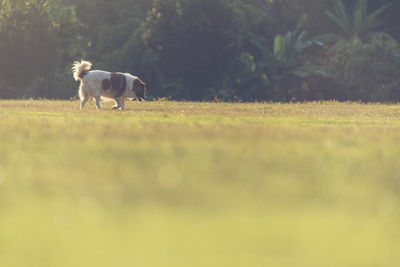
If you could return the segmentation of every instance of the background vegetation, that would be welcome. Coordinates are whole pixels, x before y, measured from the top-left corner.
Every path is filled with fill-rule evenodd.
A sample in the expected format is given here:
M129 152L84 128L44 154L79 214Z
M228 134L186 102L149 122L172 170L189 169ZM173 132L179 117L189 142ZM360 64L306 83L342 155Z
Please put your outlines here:
M209 100L214 99L236 101L262 100L284 101L329 99L375 101L400 101L400 50L398 42L400 38L399 19L400 5L398 1L380 0L369 1L363 0L222 0L84 0L0 0L0 97L7 98L35 97L68 99L76 95L76 86L71 77L71 64L74 60L85 59L93 61L95 68L130 72L140 76L149 83L149 94L153 97L170 97L174 99L199 100Z

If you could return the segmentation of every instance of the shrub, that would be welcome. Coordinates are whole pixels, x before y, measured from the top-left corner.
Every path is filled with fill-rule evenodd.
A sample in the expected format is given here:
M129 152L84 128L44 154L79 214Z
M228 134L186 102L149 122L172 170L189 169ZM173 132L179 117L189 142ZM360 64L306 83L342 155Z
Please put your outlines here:
M329 70L335 81L341 88L343 97L354 100L373 101L396 101L400 100L400 47L397 41L385 33L375 33L369 35L364 42L355 36L349 40L344 40L340 41L330 49L326 60Z

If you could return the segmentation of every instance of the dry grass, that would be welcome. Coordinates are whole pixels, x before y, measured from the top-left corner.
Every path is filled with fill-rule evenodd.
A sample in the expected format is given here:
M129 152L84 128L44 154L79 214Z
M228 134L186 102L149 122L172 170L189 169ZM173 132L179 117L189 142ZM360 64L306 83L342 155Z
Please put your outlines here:
M0 101L0 266L14 267L83 266L291 266L397 266L398 237L400 181L399 177L400 106L394 105L327 102L323 103L285 104L260 103L252 104L174 102L129 103L125 112L111 110L112 103L104 103L104 110L98 112L91 102L82 112L77 101Z

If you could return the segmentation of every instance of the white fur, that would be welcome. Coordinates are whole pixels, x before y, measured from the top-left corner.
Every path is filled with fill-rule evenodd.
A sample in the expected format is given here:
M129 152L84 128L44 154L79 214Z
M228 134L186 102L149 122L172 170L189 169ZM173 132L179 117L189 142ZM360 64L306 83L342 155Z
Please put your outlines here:
M93 64L87 61L83 61L79 62L75 61L72 68L73 72L73 76L76 81L80 80L79 95L81 102L80 108L82 109L85 105L88 100L92 98L95 99L97 108L101 110L100 101L101 97L113 99L117 103L112 109L119 109L124 110L125 106L125 98L135 98L137 97L133 89L134 81L139 78L128 73L118 73L126 76L126 89L124 93L121 97L115 97L115 99L111 93L111 90L102 90L102 81L105 79L110 79L111 75L111 72L96 70L90 71L92 65ZM88 73L82 78L78 77L84 72Z
M74 79L77 81L80 79L79 76L79 74L85 71L89 71L91 69L92 65L92 63L87 61L83 61L83 59L81 62L75 61L73 64L73 69L72 67Z

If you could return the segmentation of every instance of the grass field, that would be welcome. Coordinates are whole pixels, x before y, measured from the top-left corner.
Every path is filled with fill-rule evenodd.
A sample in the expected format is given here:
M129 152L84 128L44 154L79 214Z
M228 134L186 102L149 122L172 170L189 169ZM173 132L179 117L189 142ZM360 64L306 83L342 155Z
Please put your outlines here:
M85 266L186 267L208 266L225 267L303 266L308 267L333 266L399 266L400 234L400 105L343 103L267 104L243 104L168 102L128 103L126 112L111 111L112 103L104 103L104 109L98 112L90 102L82 112L77 101L0 101L0 267L81 267Z

